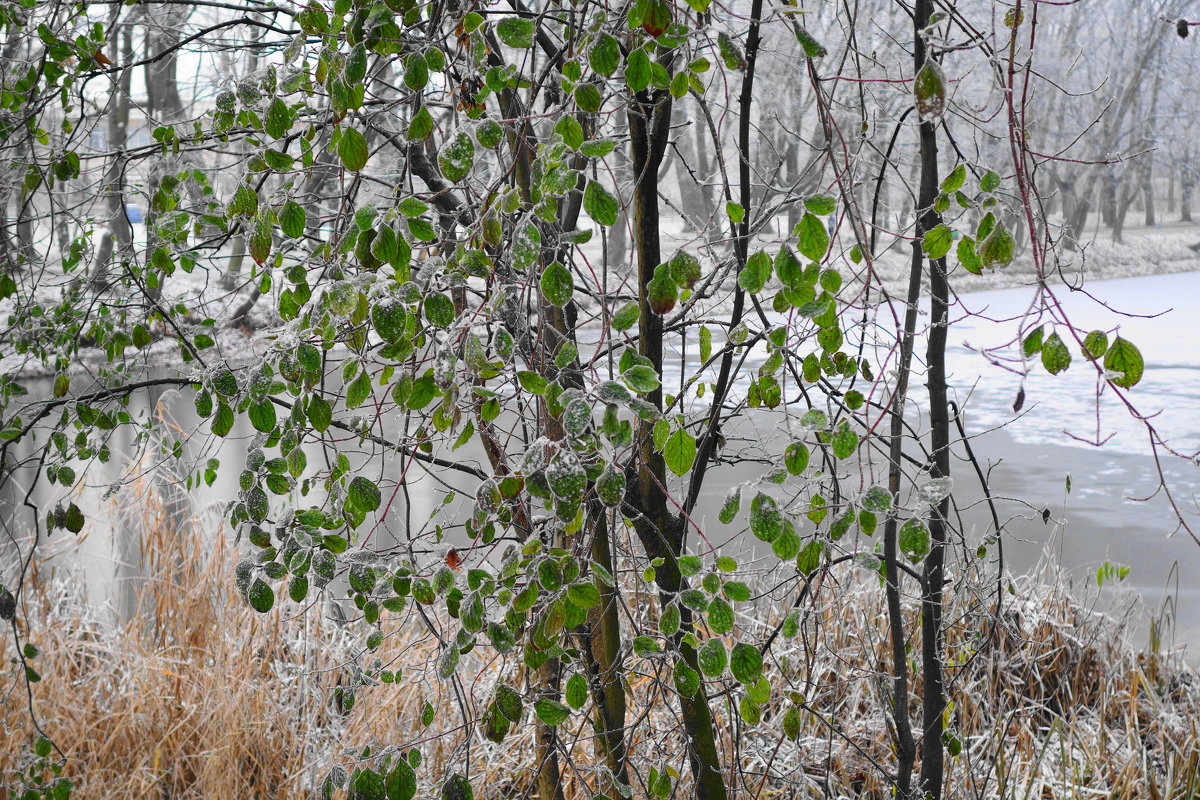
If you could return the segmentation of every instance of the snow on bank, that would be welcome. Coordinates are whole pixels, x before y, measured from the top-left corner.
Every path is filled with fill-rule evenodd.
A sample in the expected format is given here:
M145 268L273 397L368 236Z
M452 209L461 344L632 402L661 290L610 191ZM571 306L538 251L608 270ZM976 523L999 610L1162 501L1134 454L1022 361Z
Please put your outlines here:
M1200 254L1189 247L1200 242L1200 226L1189 226L1126 229L1124 243L1114 243L1106 230L1084 241L1081 247L1073 251L1062 247L1048 256L1045 270L1047 279L1077 287L1087 281L1172 273L1200 270ZM1035 285L1040 280L1031 255L1027 247L1007 268L978 275L967 273L950 253L951 277L954 292L959 293ZM907 286L910 252L906 245L899 243L876 260L876 271L892 296L902 296Z

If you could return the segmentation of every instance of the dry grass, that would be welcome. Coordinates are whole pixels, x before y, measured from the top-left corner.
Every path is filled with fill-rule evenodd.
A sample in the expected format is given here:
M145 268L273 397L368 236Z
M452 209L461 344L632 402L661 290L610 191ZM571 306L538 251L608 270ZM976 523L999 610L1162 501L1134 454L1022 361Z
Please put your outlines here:
M81 798L307 798L333 763L350 764L367 747L420 746L422 788L431 792L449 771L468 773L481 799L523 796L531 781L533 728L527 721L501 745L488 744L473 725L499 678L524 687L524 671L517 658L492 659L487 649L466 656L454 683L437 681L430 668L438 642L412 614L395 623L378 651L363 655L360 631L323 617L321 608L283 604L267 616L250 612L232 589L237 554L225 537L203 536L190 522L182 528L154 492L144 491L129 527L138 533L146 580L135 593L137 611L120 627L45 569L34 575L25 600L43 681L33 687L38 719L69 759L67 770ZM1074 603L1061 588L1023 583L998 619L988 612L993 601L964 592L950 596L949 673L956 701L949 718L964 748L949 764L948 797L1057 798L1119 797L1188 798L1200 797L1200 680L1176 659L1138 653L1124 644L1114 624ZM808 595L801 635L773 646L769 673L776 688L803 694L802 730L794 742L779 734L783 706L768 706L758 727L741 724L725 695L713 700L728 763L744 797L889 797L877 766L892 764L886 701L884 617L878 584L871 577L848 572L823 577ZM635 770L643 779L651 766L671 765L687 775L677 720L660 686L670 684L668 667L630 657L631 741ZM0 771L10 776L17 752L32 739L22 683L11 677L0 711ZM567 797L591 797L591 725L578 717L561 730ZM335 687L359 683L377 660L386 669L404 669L404 684L361 683L353 711L343 715L331 701ZM653 628L653 603L628 595L635 620ZM438 710L437 720L426 729L419 720L426 701ZM741 622L755 636L767 627L749 614ZM6 641L0 654L7 662L13 643Z

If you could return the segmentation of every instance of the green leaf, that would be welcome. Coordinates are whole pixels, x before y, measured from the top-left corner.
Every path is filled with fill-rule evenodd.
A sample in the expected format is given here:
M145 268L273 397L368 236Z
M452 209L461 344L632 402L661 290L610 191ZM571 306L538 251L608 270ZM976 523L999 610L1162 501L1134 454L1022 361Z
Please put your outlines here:
M724 524L730 524L736 516L740 509L741 493L741 486L734 486L728 493L721 509L717 518Z
M692 697L700 690L701 678L699 673L682 660L678 660L674 668L673 675L675 688L679 694L685 697Z
M1002 223L997 222L991 231L978 245L978 254L982 268L995 269L1006 266L1011 263L1014 257L1015 243L1011 235Z
M342 133L338 146L338 154L345 168L355 172L361 171L365 167L369 156L367 142L362 133L353 128L345 128Z
M914 90L916 107L922 120L931 121L940 118L945 109L946 101L946 79L939 65L930 58L918 71L914 81Z
M537 716L543 723L549 726L556 726L567 720L570 716L570 709L561 703L547 698L540 698L535 704L534 709Z
M545 393L549 385L547 379L536 372L530 371L521 371L517 373L518 381L524 390L536 395L541 395Z
M658 375L652 367L638 364L631 367L623 373L622 377L631 389L639 393L648 393L659 387L661 383Z
M1068 369L1072 360L1072 356L1066 345L1056 332L1047 337L1041 348L1041 358L1043 365L1050 374L1056 375Z
M819 58L827 55L827 48L811 35L811 33L801 26L796 25L795 34L807 58L812 59Z
M734 644L730 659L730 670L734 678L743 685L753 684L757 682L761 676L763 667L762 656L756 647L743 643Z
M368 512L374 511L380 507L382 499L381 491L374 482L363 476L357 476L350 483L347 492L347 499L358 511Z
M447 141L439 152L438 160L440 171L447 180L456 183L462 180L469 174L474 162L475 154L475 146L469 134L465 130L461 130Z
M540 281L541 292L546 301L557 307L565 307L571 300L574 290L573 278L568 268L556 261L552 263L543 271Z
M422 141L428 138L432 134L434 127L434 121L426 106L422 106L413 117L406 132L406 138L411 141Z
M283 233L290 238L297 239L303 236L307 226L307 219L306 212L303 206L293 200L288 200L281 209L279 216L280 227Z
M960 162L945 179L941 182L940 187L943 192L948 193L953 193L960 189L964 184L966 176L966 166Z
M625 69L625 80L631 91L636 92L642 91L650 84L652 73L649 56L644 49L638 48L630 52L627 57Z
M576 710L580 709L586 704L588 692L587 681L581 674L576 672L571 675L566 682L565 687L565 699L570 707Z
M271 586L260 578L256 578L251 584L247 591L247 599L251 607L256 611L260 613L265 613L271 610L274 604L275 597Z
M784 530L784 519L774 499L760 491L751 502L749 517L749 524L753 535L761 541L769 543L774 541Z
M1022 347L1023 353L1026 358L1030 358L1040 352L1043 346L1044 338L1044 326L1039 326L1025 337L1022 343Z
M897 540L899 548L913 563L917 563L924 559L930 550L930 534L928 528L918 519L909 519L901 526Z
M668 468L677 475L682 477L692 468L696 455L697 448L695 438L685 430L679 428L668 439L665 445L663 454Z
M1083 344L1084 356L1090 360L1095 360L1100 358L1104 355L1108 348L1108 338L1106 332L1099 330L1093 330L1086 335Z
M793 475L800 475L808 466L810 459L810 453L806 445L801 442L793 442L786 447L784 453L784 465L788 472Z
M638 323L640 312L638 304L632 301L625 304L614 313L612 320L612 327L616 330L621 331L628 330Z
M676 603L670 603L663 611L659 621L659 629L661 634L665 637L672 637L679 631L681 623L681 614L679 605Z
M673 98L679 99L685 96L689 92L690 85L688 73L684 72L678 72L672 78L669 87L669 92Z
M323 432L327 430L332 420L332 406L324 398L315 395L309 399L307 410L307 418L313 429L319 432Z
M211 422L211 430L213 434L220 437L224 437L231 431L234 421L234 415L232 410L223 400L218 403L217 411Z
M85 518L81 510L76 504L72 502L68 506L65 516L64 524L68 531L72 533L77 534L81 532L85 523ZM72 481L62 481L69 484Z
M599 182L589 179L584 192L583 201L584 210L597 224L608 227L616 224L619 209L617 201Z
M1141 380L1144 372L1144 361L1139 349L1131 342L1118 335L1107 351L1104 358L1104 367L1107 371L1122 373L1120 376L1109 378L1114 385L1124 388L1131 388Z
M396 758L394 766L388 774L385 783L385 788L388 800L412 800L416 795L417 787L415 771L404 758Z
M976 241L971 236L962 236L955 251L959 261L966 270L971 273L977 275L982 274L982 264L978 255Z
M829 247L829 238L825 226L818 217L807 211L796 228L798 239L798 250L806 257L815 262L820 262L824 257Z
M385 299L376 302L371 309L371 315L372 325L381 338L390 343L397 343L404 337L408 315L402 303L397 300Z
M989 170L980 178L980 190L987 193L993 193L998 189L1001 183L1001 178L996 172Z
M404 84L410 89L418 91L424 88L428 82L429 71L427 61L422 53L413 53L408 56L405 67L403 78Z
M584 155L595 158L601 158L611 153L616 148L616 142L611 139L599 139L586 141L581 147L581 151Z
M268 259L272 248L273 242L271 225L265 216L259 216L248 238L248 250L255 263L261 265Z
M723 674L728 662L728 655L724 642L717 638L711 638L698 650L698 665L705 676L711 678L718 678Z
M527 49L533 46L535 35L535 24L533 19L510 17L502 20L496 26L496 34L504 44L510 47L521 49Z
M843 421L831 438L831 445L834 455L839 459L844 459L849 457L856 451L859 441L859 436L849 426L847 422Z
M734 626L734 614L732 606L720 597L712 599L707 612L709 627L715 634L724 634L730 632Z
M953 231L944 224L939 224L924 234L922 248L926 256L931 259L939 259L946 255L953 242Z
M832 214L836 209L836 199L829 195L818 194L810 196L804 200L804 205L806 209L814 214L822 216Z
M249 419L256 430L265 433L273 431L276 425L276 413L274 403L269 399L264 399L251 405L248 411Z
M355 380L350 383L346 390L345 405L347 409L354 409L361 405L371 395L371 382L368 374L365 370L359 372Z
M620 47L617 39L606 33L601 33L589 53L589 64L593 71L606 77L611 76L620 65Z
M571 603L580 608L586 610L598 605L601 599L598 589L589 581L584 581L570 585L567 590L567 596Z
M271 138L280 139L286 136L292 125L292 119L286 104L279 98L275 98L268 108L265 119L265 131Z
M805 575L811 575L820 565L820 561L823 551L823 544L818 540L814 539L804 546L797 557L796 563L798 571Z
M385 800L385 788L383 775L370 769L358 769L353 775L348 796L353 800Z
M213 404L212 395L207 391L202 390L196 394L194 401L195 409L198 416L202 418L206 418L212 414L213 408Z
M443 293L434 292L427 295L424 300L424 313L429 322L436 327L444 329L450 327L454 320L455 313L453 301Z
M744 207L737 203L731 202L727 202L725 208L727 217L735 224L739 224L745 219L745 211Z
M554 131L562 137L564 142L573 149L578 150L582 145L584 141L584 135L582 127L576 118L571 115L565 115L555 124Z
M454 774L443 784L441 795L441 800L474 800L474 795L473 790L467 778L459 774Z
M279 173L290 173L295 165L295 158L277 150L269 150L263 153L263 161L265 161L267 166Z
M669 264L661 264L655 270L653 278L646 285L648 305L653 313L661 316L670 312L675 306L678 296L678 288L671 276Z
M762 291L771 276L772 270L772 259L763 251L759 250L749 257L738 277L738 285L747 292L754 294Z
M772 542L772 550L777 557L785 561L790 561L797 556L801 548L801 540L791 523L787 522L778 536Z

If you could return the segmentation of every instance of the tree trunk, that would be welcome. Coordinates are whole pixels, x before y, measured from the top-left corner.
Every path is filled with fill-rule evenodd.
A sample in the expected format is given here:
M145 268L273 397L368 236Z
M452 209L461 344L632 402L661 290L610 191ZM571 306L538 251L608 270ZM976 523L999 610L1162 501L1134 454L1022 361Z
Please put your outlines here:
M1143 180L1144 221L1145 227L1154 227L1157 225L1152 173L1152 168L1148 165L1146 170L1146 174Z
M120 260L128 257L132 244L132 228L125 207L125 165L130 105L129 96L132 80L132 69L125 69L119 75L107 114L107 147L110 154L101 192L105 197L107 229L91 271L90 284L93 291L101 291L107 287L112 279L111 264L113 258ZM127 22L119 24L121 5L110 6L109 25L109 51L119 54L119 64L130 64L133 60L132 26Z
M600 791L612 798L618 797L621 791L611 783L629 784L624 733L627 701L622 680L620 656L621 634L619 617L620 601L617 589L597 580L602 602L588 611L588 641L591 658L591 683L595 706L595 723L599 732L595 738L595 751L598 760L606 764L612 778L601 782ZM595 521L591 552L592 559L615 575L616 567L605 508L593 501L590 514Z
M922 579L921 654L923 687L922 702L921 764L918 793L929 800L941 800L944 784L944 750L942 740L946 702L942 657L943 641L942 625L944 566L950 500L948 496L936 503L929 520L930 550L925 559ZM949 293L946 258L930 260L930 326L927 339L927 386L932 449L929 468L930 479L937 480L950 478L950 427L945 358L949 321ZM913 245L914 261L922 258L922 235L941 224L941 216L934 208L939 189L938 153L935 121L923 120L919 126L921 175L919 197L921 212ZM922 36L933 10L933 0L917 0L914 10L915 46L914 52L915 68L923 66L927 57L925 40Z
M661 259L658 170L668 142L672 102L669 93L643 90L634 97L627 108L634 179L634 221L640 303L639 351L662 375L663 361L663 319L650 308L648 286ZM637 508L636 532L649 558L664 560L655 572L662 608L670 604L682 589L688 588L677 564L685 545L683 521L669 512L665 490L667 481L664 457L654 448L651 423L642 420L638 428L638 456L634 498ZM710 706L702 691L691 697L679 695L680 710L689 744L688 751L697 800L723 800L727 797ZM681 628L673 639L678 658L699 673L696 650L683 638L694 631L690 609L681 608ZM644 399L662 409L662 386L646 394Z
M146 58L153 58L163 52L167 55L145 64L147 127L173 126L184 118L184 107L178 88L177 68L178 60L174 50L180 39L179 31L188 14L186 5L158 5L146 7L147 21L145 30ZM152 172L146 186L151 202L145 210L146 239L145 264L150 265L151 255L163 242L155 233L157 214L154 209L153 199L160 185L159 175ZM166 274L154 274L154 283L148 286L148 300L156 302L161 298ZM148 267L143 274L151 275Z
M1191 208L1192 193L1194 184L1194 178L1186 165L1180 179L1180 221L1189 223L1193 222Z

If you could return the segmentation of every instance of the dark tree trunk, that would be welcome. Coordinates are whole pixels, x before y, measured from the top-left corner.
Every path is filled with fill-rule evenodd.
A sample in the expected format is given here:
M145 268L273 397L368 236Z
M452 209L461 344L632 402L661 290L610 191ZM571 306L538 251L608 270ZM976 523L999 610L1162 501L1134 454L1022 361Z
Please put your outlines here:
M942 625L944 566L950 501L948 495L936 504L929 519L930 550L925 560L923 574L921 658L923 678L920 794L929 800L941 800L944 784L944 750L942 739L946 701L943 673L943 629ZM927 347L927 381L932 449L929 468L930 478L934 480L950 478L950 426L945 358L949 321L949 290L945 257L930 261L930 324ZM919 125L921 175L919 203L922 210L913 247L915 260L921 258L920 236L942 223L941 216L933 207L939 191L938 157L935 122L925 120ZM914 10L916 67L920 67L928 56L922 33L933 11L933 0L917 0Z
M667 143L672 102L669 93L643 91L629 103L628 116L634 183L633 215L640 298L639 353L650 361L661 375L663 363L662 318L650 309L648 286L661 259L660 242L659 169ZM663 608L667 606L687 584L677 564L685 545L683 521L670 513L664 489L667 483L664 457L654 447L650 422L641 422L638 431L639 449L635 501L639 515L636 531L648 556L663 560L655 576ZM680 710L689 743L689 757L698 800L723 800L727 797L710 707L702 691L691 698L680 695ZM682 638L693 631L691 610L681 608L681 627L674 640L679 658L698 672L697 651ZM662 408L662 387L644 395L646 400Z
M1185 170L1181 176L1180 181L1180 221L1189 223L1193 222L1191 210L1191 204L1194 181L1192 174L1188 171L1188 167L1185 166Z

